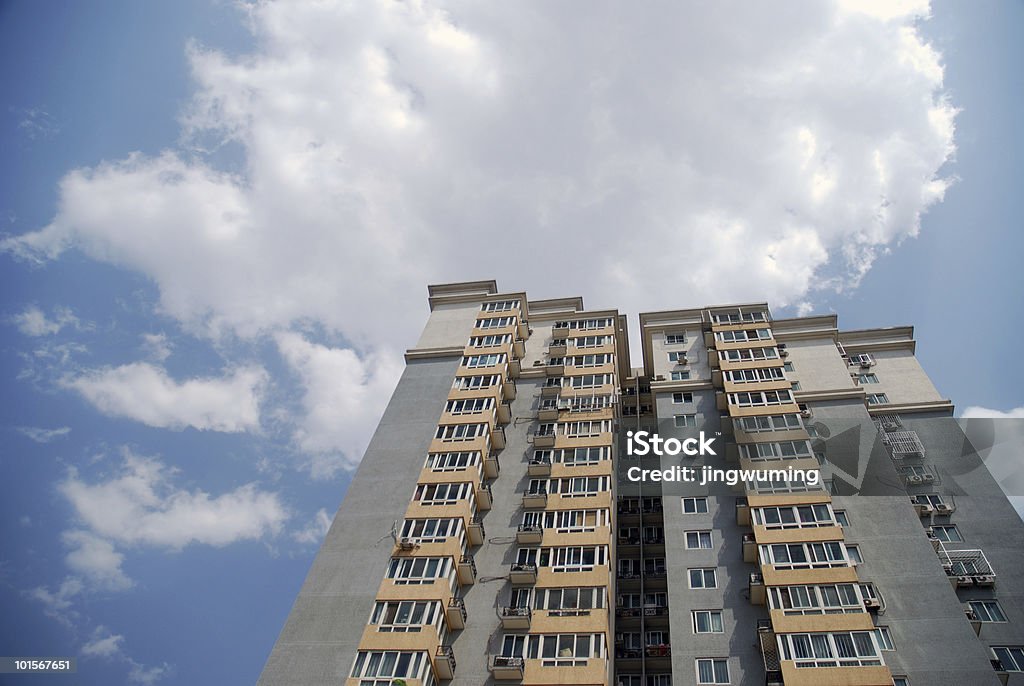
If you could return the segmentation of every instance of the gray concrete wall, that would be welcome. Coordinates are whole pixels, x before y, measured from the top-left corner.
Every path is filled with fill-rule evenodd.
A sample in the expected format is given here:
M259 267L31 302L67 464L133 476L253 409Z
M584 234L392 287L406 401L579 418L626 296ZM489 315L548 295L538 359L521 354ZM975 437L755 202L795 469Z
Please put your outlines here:
M336 686L344 681L352 666L362 631L369 617L394 544L390 534L393 523L405 514L460 358L413 361L408 364L396 388L284 626L259 679L260 686Z
M489 314L481 312L481 306L478 301L468 303L447 303L437 305L432 312L416 346L422 349L450 347L462 347L466 345L476 319L485 316L492 317L507 316L508 313L497 313Z

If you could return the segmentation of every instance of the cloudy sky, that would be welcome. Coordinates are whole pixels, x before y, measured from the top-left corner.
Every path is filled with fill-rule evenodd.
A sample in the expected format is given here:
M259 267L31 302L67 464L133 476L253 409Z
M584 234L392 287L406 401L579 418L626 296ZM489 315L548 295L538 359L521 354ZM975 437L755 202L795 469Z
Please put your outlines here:
M626 313L744 299L769 299L777 316L838 310L844 328L915 323L920 357L943 393L973 413L1024 412L1016 342L1004 322L1021 312L1019 189L1022 161L1021 4L904 2L666 3L637 12L627 3L306 2L239 4L216 0L149 3L111 0L100 4L0 3L0 136L0 389L1 653L80 656L79 684L248 683L256 679L363 449L426 316L426 283L487 278L539 298L582 294L590 307L617 307Z

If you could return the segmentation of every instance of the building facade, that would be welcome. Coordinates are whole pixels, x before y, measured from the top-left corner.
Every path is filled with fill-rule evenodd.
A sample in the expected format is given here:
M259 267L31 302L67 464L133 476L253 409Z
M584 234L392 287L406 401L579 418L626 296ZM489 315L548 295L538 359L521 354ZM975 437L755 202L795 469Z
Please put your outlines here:
M319 552L259 680L261 686L488 684L662 686L697 684L753 684L886 686L1024 683L1024 526L914 356L912 328L841 332L835 315L774 320L765 302L648 313L639 317L643 367L631 369L626 319L615 310L586 311L580 298L529 301L525 293L501 293L493 281L430 286L431 315ZM630 473L681 467L724 470L799 469L801 474L704 485L633 480ZM715 450L700 456L633 456L623 445L629 432L644 430L665 436L714 437Z

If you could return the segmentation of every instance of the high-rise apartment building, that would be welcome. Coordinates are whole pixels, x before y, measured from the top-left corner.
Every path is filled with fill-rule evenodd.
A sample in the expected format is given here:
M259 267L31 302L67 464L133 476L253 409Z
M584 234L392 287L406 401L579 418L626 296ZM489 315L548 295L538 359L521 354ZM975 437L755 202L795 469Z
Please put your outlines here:
M911 327L841 332L835 315L773 320L765 302L641 314L642 368L631 369L626 319L615 310L585 311L581 298L529 301L525 293L500 293L493 281L430 286L431 315L373 438L260 678L261 686L486 684L662 686L744 684L899 686L1024 683L1024 526L918 362ZM645 430L667 437L712 439L713 449L702 455L633 456L623 447L628 433ZM633 475L677 470L796 470L732 482L635 481Z

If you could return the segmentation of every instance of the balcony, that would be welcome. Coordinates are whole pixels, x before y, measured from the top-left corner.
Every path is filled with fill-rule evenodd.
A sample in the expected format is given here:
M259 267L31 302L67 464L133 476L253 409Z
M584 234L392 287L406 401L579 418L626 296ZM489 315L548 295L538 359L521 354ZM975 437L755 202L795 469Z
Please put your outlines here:
M564 358L560 357L551 358L545 366L545 370L548 377L559 377L563 375L565 370Z
M521 360L525 355L525 340L522 338L516 338L513 342L512 352L513 356Z
M535 434L534 433L533 445L538 448L548 448L554 446L556 435L554 425L546 425L539 428Z
M751 604L760 605L766 604L766 588L763 575L756 572L750 574L748 583L749 597Z
M516 387L514 380L510 376L504 378L502 385L502 396L504 400L511 401L515 399L517 394Z
M532 613L531 608L527 607L502 607L500 613L502 628L513 630L526 630L530 629Z
M537 544L541 542L543 535L543 527L540 525L519 525L516 536L516 542L521 545L530 544Z
M492 448L496 451L499 451L505 448L506 444L506 439L505 432L503 427L493 427L490 432L490 436Z
M449 628L453 630L459 630L464 628L468 616L464 601L461 597L453 596L449 601L446 610L446 618Z
M766 676L765 686L783 686L783 678L780 659L776 637L769 620L762 619L757 621L757 633L758 643L761 649Z
M757 561L758 551L756 540L753 533L744 533L742 536L742 549L744 562L753 563Z
M500 471L500 467L497 454L492 452L488 451L483 460L483 473L486 478L496 478Z
M548 379L544 386L541 389L541 398L559 398L562 390L561 379Z
M502 424L508 424L512 419L510 403L506 402L502 402L497 405L496 416L497 421Z
M519 378L521 373L521 363L519 358L513 356L509 358L508 364L508 368L510 376L514 378Z
M645 653L648 658L669 658L671 655L670 643L662 643L660 644L648 645L645 649Z
M496 681L515 681L522 680L524 673L524 659L520 657L498 656L493 656L490 667L491 674Z
M537 566L532 563L513 563L510 568L510 573L509 578L511 583L515 585L521 585L534 584L537 579Z
M525 492L522 499L522 505L524 509L540 509L546 507L548 498L547 494L546 487L541 487Z
M631 648L617 647L615 650L615 656L616 660L640 660L643 656L643 651L639 648Z
M559 398L542 398L538 410L537 416L540 421L553 421L557 419L559 414Z
M434 669L438 678L442 680L449 680L454 677L456 666L456 661L454 656L454 652L451 646L442 645L437 648L434 658Z
M481 482L477 494L477 509L485 511L491 509L493 500L491 487L488 483Z
M944 546L940 545L937 552L943 568L954 588L977 587L993 587L996 582L996 575L983 551L979 549L955 550L947 550Z
M474 559L471 555L463 555L460 559L457 566L457 574L460 584L467 585L472 585L476 582L477 571Z
M746 497L738 497L736 500L736 521L739 526L750 526L750 509L748 501Z
M477 546L482 545L486 536L485 528L481 518L479 515L474 515L467 528L467 534L470 545Z
M528 464L528 474L532 477L545 477L550 476L552 463L550 458L532 458Z

